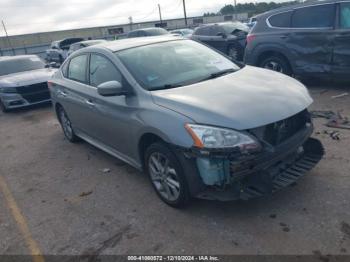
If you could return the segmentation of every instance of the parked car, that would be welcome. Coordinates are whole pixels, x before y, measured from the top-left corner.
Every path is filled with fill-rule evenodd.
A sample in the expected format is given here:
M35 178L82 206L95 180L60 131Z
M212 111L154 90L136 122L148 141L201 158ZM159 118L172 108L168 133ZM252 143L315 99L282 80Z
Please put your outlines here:
M191 39L195 40L200 41L216 49L229 56L233 59L238 61L242 61L243 59L246 42L246 37L250 29L245 25L239 22L224 22L226 23L221 23L204 25L195 29Z
M147 173L157 194L165 203L176 207L184 205L192 197L223 200L248 199L272 193L293 183L319 162L323 154L323 148L319 141L310 137L313 127L307 107L313 102L307 90L299 81L282 74L259 68L247 66L241 68L220 53L195 41L172 36L120 40L79 50L70 56L50 82L50 87L54 109L62 126L64 134L69 141L73 142L80 138Z
M107 41L103 39L98 39L100 40L88 40L75 43L71 45L68 51L68 56L75 51L76 51L83 48L90 46L99 44L107 42Z
M170 33L166 30L162 28L158 28L154 27L155 28L146 28L134 30L129 32L127 36L128 38L143 37L153 36L166 35Z
M193 29L185 28L183 29L178 29L170 31L171 34L179 35L184 37L187 38L191 38L192 35L194 31Z
M253 18L252 16L246 24L250 29L255 25L256 21L257 20L255 16Z
M48 68L42 60L37 55L22 55L18 56L0 57L0 107L3 112L6 112L11 109L23 107L41 103L45 103L50 101L50 94L48 89L47 82L51 77L55 71L54 69Z
M290 75L297 75L305 77L323 77L349 81L350 63L350 2L330 1L321 1L319 2L307 2L303 4L288 7L268 12L257 17L257 21L248 37L247 46L245 56L245 63L266 68Z
M46 60L49 64L51 62L55 62L61 64L62 64L65 59L66 59L68 55L68 51L71 45L78 42L84 41L84 39L82 38L68 38L61 40L52 42L50 48L51 49L46 50Z

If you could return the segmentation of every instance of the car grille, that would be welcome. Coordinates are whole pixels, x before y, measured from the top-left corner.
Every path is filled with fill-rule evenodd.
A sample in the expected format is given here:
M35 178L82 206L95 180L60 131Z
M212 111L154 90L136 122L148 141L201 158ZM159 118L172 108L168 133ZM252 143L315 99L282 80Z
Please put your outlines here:
M259 140L261 140L271 145L275 146L280 144L288 139L294 135L303 128L305 127L306 123L311 122L310 115L307 110L301 112L286 119L276 122L270 124L263 127L258 128L250 130L253 134L257 136Z
M34 103L44 101L50 99L50 95L48 87L46 82L42 83L41 83L30 85L17 87L16 89L18 94L19 94L26 100L30 103Z

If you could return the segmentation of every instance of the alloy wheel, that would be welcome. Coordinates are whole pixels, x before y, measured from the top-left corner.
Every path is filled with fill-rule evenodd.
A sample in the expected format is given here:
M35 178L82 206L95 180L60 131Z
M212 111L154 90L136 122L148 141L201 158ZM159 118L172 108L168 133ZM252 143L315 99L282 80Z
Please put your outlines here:
M264 68L275 71L280 73L284 73L283 66L279 63L275 61L272 61L272 60L265 63Z
M238 60L238 51L235 47L231 47L229 50L229 54L228 54L231 59L236 60Z
M168 158L163 154L159 152L155 152L150 155L148 164L150 176L153 184L160 195L164 198L169 201L175 201L179 198L181 189L180 186L179 178L176 171L172 166Z

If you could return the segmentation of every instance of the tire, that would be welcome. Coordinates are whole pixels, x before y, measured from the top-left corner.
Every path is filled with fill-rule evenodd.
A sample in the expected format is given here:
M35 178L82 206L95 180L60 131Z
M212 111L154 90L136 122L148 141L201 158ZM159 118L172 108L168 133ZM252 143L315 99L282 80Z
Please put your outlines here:
M79 137L77 137L73 129L71 122L66 113L63 107L59 107L57 111L58 118L62 128L64 134L68 141L72 142L73 143L77 142L80 140Z
M9 108L8 110L0 99L0 108L3 113L5 113L9 112Z
M183 169L174 153L163 143L157 142L148 147L145 154L145 167L151 183L154 189L161 200L170 206L176 208L180 208L186 206L190 201L188 186Z
M287 60L284 58L280 56L271 56L264 59L259 63L259 67L260 67L271 70L291 76L292 75L292 71L290 66Z

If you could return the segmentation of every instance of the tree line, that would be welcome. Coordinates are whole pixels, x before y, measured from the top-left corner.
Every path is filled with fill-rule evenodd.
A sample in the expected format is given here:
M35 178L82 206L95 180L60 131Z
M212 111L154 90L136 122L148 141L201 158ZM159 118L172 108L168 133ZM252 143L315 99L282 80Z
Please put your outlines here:
M290 1L288 2L284 2L280 3L272 2L266 3L268 2L250 3L238 3L235 8L235 6L231 4L226 5L220 9L217 13L210 12L204 13L204 16L226 15L231 15L237 13L248 13L249 17L253 16L257 14L263 13L270 10L286 6L296 4L301 2L297 1Z

